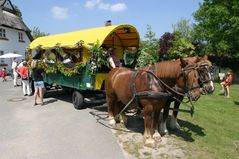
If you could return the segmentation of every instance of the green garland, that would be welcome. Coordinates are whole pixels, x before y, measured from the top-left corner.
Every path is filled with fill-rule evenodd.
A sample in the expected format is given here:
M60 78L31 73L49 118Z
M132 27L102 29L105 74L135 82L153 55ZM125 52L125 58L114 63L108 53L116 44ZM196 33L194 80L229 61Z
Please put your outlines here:
M41 66L39 67L43 68L46 73L57 73L58 67L57 69L57 64L52 65L54 66L50 66L46 63L42 62L38 64Z
M59 72L60 72L66 76L71 76L76 75L80 73L79 71L85 66L83 63L77 63L73 66L75 67L69 68L65 67L63 63L58 63L57 67Z
M63 62L59 62L51 64L52 65L51 67L48 63L42 62L39 63L40 67L43 68L46 73L55 73L59 72L65 75L66 76L73 76L79 74L83 67L87 66L87 70L90 75L95 75L98 67L100 67L104 65L106 66L107 64L107 60L108 54L100 45L98 40L97 39L97 43L92 46L89 50L90 53L92 54L89 60L90 61L85 64L81 63L83 62L76 63L73 67L69 68L64 65ZM56 51L62 56L63 50L60 46L60 43L55 46ZM78 45L83 45L83 43L81 40ZM39 46L38 49L39 51L41 48L41 46Z
M41 69L42 67L46 73L55 73L59 72L65 75L66 76L71 76L76 75L80 73L79 71L85 66L83 63L77 63L71 68L69 68L65 66L64 65L62 62L59 62L53 65L54 66L50 66L46 63L42 62L40 64Z

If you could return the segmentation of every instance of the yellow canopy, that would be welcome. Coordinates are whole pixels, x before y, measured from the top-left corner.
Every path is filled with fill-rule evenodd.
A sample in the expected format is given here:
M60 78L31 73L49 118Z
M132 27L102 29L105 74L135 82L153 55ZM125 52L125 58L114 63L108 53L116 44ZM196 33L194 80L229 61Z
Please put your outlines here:
M105 45L117 46L126 47L138 47L139 45L139 34L135 27L132 26L127 24L126 24L121 25L107 26L78 31L60 34L42 37L35 39L29 46L29 48L33 50L40 46L44 49L45 48L49 48L53 47L57 45L60 45L60 47L72 48L76 48L78 42L83 41L83 47L89 48L92 44L95 44L98 40L100 45L104 44Z

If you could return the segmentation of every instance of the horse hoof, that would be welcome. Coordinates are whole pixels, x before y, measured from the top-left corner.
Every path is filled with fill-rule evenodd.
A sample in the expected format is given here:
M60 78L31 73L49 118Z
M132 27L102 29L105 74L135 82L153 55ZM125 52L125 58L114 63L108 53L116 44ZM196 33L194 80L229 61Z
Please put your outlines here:
M153 139L158 142L161 141L161 135L158 133L154 133L153 135Z
M177 130L181 128L177 121L177 118L173 116L172 115L170 122L170 129L175 130Z
M155 145L155 141L151 138L149 138L145 140L145 146L150 147L154 147Z
M175 129L177 130L181 129L180 125L177 123Z
M168 131L162 131L161 130L160 135L165 136L169 134Z
M162 131L160 131L160 133L163 137L164 136L169 134L167 129L166 129Z
M115 126L116 125L116 121L114 119L110 119L109 122L109 123L111 126Z
M125 124L123 125L127 125L127 117L123 116L120 118L120 123Z
M179 130L181 128L179 124L178 123L174 123L170 125L170 129L175 130Z

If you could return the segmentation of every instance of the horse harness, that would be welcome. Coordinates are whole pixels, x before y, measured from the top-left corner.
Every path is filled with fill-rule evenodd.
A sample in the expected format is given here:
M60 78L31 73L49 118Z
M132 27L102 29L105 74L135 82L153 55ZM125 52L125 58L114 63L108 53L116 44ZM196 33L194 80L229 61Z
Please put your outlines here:
M174 109L171 109L175 111L188 112L193 116L194 110L194 106L192 102L192 95L191 90L195 89L196 88L200 88L200 85L196 84L193 84L192 87L189 86L188 81L187 73L188 73L193 70L195 70L198 68L193 65L186 68L182 67L181 70L181 72L177 74L177 78L182 74L184 82L184 89L180 88L176 85L172 88L169 87L170 90L173 90L173 95L171 95L172 98L178 102L181 103L187 107L191 109L189 110L181 109L177 108L179 109L172 108ZM189 101L185 102L177 98L179 97L176 96L180 96L184 97L186 93L187 95L188 93ZM153 71L156 72L156 70L154 66L153 69L154 67ZM186 103L190 102L191 106Z
M194 83L192 87L189 87L188 82L187 76L187 72L189 72L197 68L193 67L195 66L191 66L187 68L181 68L184 81L184 85L185 87L186 88L182 89L176 86L173 88L170 87L159 78L155 75L156 70L155 65L153 65L152 70L143 70L146 72L151 75L148 77L150 78L149 87L149 91L137 92L136 91L135 82L136 78L139 73L140 70L134 70L131 76L130 81L130 89L132 96L131 100L130 100L117 116L121 114L123 112L135 101L135 102L137 106L137 111L138 111L140 107L139 106L140 104L139 99L142 98L147 98L158 99L164 97L168 98L172 98L185 105L191 109L189 110L185 110L181 109L173 110L176 111L190 112L191 116L193 115L194 111L194 107L192 102L191 95L190 91L196 88L198 88L201 86ZM161 92L152 91L152 78L155 78L158 82L159 86L164 90ZM185 94L185 90L186 90L189 96L191 106L188 105L187 102L184 102L178 99L176 96L181 95L179 96L184 96ZM178 73L177 78L179 75ZM137 112L133 113L136 114Z
M145 72L149 74L149 80L150 78L149 85L149 89L148 91L136 92L136 78L140 71L141 70L134 70L131 76L130 81L130 89L132 96L132 98L131 99L121 111L117 116L116 114L116 118L123 112L131 105L131 103L135 102L137 106L137 109L133 109L135 110L133 113L134 115L138 113L140 109L140 104L139 99L142 98L160 99L160 98L164 97L168 98L171 97L171 94L167 93L166 91L158 92L152 90L153 78L153 77L157 79L158 80L157 76L152 72L151 71L143 70L143 72ZM160 87L164 90L164 87L161 80L158 83ZM142 73L142 70L141 71Z

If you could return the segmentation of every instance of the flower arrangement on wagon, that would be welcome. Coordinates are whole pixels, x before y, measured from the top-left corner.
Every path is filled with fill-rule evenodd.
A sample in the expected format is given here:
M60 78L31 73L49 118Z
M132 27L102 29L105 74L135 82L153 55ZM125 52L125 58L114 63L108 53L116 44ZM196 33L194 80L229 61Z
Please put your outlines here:
M65 66L64 65L62 62L59 62L57 65L58 71L65 75L66 76L72 76L80 73L78 72L85 66L84 64L80 62L76 63L73 67L69 68Z
M73 76L79 74L83 67L87 67L87 70L90 75L95 75L97 70L97 68L99 68L103 66L107 66L107 60L108 54L100 45L98 40L97 43L92 45L92 46L89 50L90 54L91 52L91 57L90 57L88 62L85 64L82 62L71 63L75 65L71 67L68 66L71 66L67 64L67 65L60 61L52 60L57 58L55 54L53 59L51 49L46 50L45 52L46 52L45 56L47 56L50 60L51 62L49 63L43 60L39 63L41 68L43 68L46 73L55 73L59 72L65 75L66 76ZM63 49L58 45L56 45L54 49L55 49L57 54L61 56L63 56Z
M84 64L80 62L76 63L75 64L73 67L69 68L65 66L62 62L56 62L58 63L51 65L53 66L50 66L46 63L45 62L41 62L40 65L41 69L42 67L46 73L55 73L59 72L65 75L66 76L73 76L80 73L78 72L85 66Z

